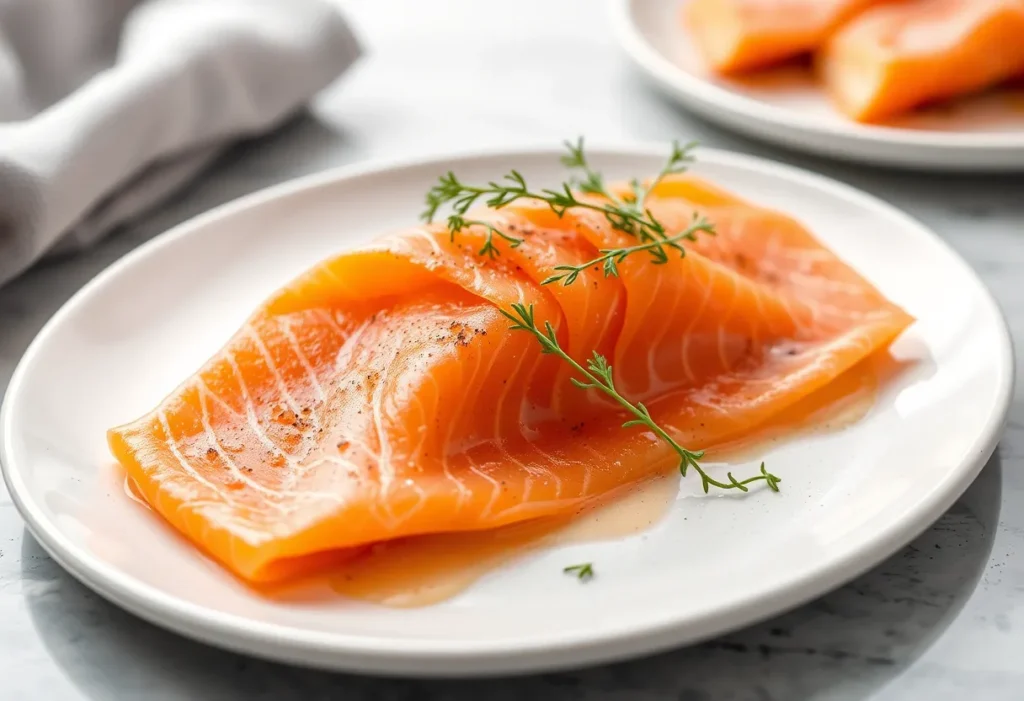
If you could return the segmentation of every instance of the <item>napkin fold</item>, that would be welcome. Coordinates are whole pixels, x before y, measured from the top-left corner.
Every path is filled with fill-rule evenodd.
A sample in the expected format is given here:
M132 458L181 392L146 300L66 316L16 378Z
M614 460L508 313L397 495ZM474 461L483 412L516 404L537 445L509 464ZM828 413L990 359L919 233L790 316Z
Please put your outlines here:
M231 141L271 129L302 107L358 58L361 46L330 0L0 0L0 286L49 253L72 251L94 243L113 228L157 202L190 179Z

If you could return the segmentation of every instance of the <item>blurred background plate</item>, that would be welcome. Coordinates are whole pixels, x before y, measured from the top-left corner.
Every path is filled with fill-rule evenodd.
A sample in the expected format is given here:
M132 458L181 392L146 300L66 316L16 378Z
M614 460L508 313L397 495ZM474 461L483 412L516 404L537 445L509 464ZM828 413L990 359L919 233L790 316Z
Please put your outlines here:
M687 0L609 0L610 21L618 40L636 66L665 94L699 116L757 139L827 157L877 165L915 169L987 172L1024 170L1024 88L989 94L914 113L889 126L863 125L847 119L834 110L806 68L791 65L738 79L724 79L711 75L703 65L682 22L681 11Z

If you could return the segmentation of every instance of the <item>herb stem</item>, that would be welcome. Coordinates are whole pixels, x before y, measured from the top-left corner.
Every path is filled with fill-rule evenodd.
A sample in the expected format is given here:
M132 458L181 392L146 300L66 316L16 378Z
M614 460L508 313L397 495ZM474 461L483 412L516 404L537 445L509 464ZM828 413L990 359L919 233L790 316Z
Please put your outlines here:
M683 240L695 241L697 232L714 233L714 226L704 218L695 216L693 222L682 232L661 240L655 240L629 247L610 249L601 249L599 256L579 265L555 265L554 270L563 274L552 275L543 281L544 285L562 281L563 285L571 285L583 271L598 265L602 266L605 277L618 277L618 267L628 256L645 251L661 252L655 253L653 263L660 264L667 262L667 258L663 254L665 245L669 245L680 251L680 258L685 257L685 249L675 244Z
M448 219L448 227L451 241L454 241L455 235L470 226L479 226L485 228L486 232L485 243L477 254L482 256L486 255L493 259L500 255L500 251L494 245L494 236L498 236L506 241L512 249L519 246L523 240L512 236L498 229L488 222L480 220L468 220L459 215L451 215Z
M584 563L582 564L574 565L563 568L563 572L567 574L573 574L581 581L586 581L594 577L594 571L592 563Z
M736 489L747 493L747 485L762 480L775 492L779 491L778 484L782 479L767 472L762 462L760 474L740 481L728 472L729 482L721 482L709 476L698 463L704 455L703 451L691 451L683 447L662 427L654 421L645 405L641 402L634 404L620 394L614 384L612 368L604 357L595 351L586 368L578 363L561 348L555 331L550 322L545 322L543 331L537 327L533 305L526 306L520 303L513 303L511 312L504 309L498 310L514 323L510 329L528 331L538 339L544 353L556 355L568 364L588 381L572 378L573 384L582 389L597 389L614 400L636 418L624 422L622 428L644 425L671 447L680 459L679 469L682 476L686 476L687 470L691 466L700 475L705 494L712 486L723 490Z
M500 237L514 247L523 241L507 234L487 222L466 220L464 216L472 206L482 199L486 205L494 209L500 209L521 199L535 199L545 203L560 218L570 209L581 209L601 213L612 228L638 239L642 245L601 251L602 256L591 263L603 264L606 277L617 274L616 266L630 254L648 251L656 264L667 263L669 248L685 255L681 240L692 240L697 230L713 234L713 227L707 224L692 227L679 234L669 235L662 224L644 204L652 188L669 175L683 172L692 160L693 143L683 146L673 143L669 159L646 188L635 179L630 182L631 194L618 197L606 187L602 175L590 167L584 152L582 138L575 144L566 142L567 154L561 161L569 169L582 170L584 177L563 183L561 189L531 190L521 173L513 169L498 181L491 181L485 186L475 186L461 182L453 172L445 173L428 193L422 218L429 223L443 205L450 204L454 213L448 218L448 228L452 237L468 225L486 226L487 238L479 253L494 258L500 253L494 244L494 237ZM561 280L565 286L575 281L579 273L568 266L558 266L564 274L550 277L543 284ZM579 198L569 183L574 184L583 194L600 196L607 201L597 202Z
M682 146L677 142L673 142L672 151L666 163L661 170L646 188L643 188L642 193L637 198L637 207L642 210L646 196L667 176L683 172L694 159L692 152L697 146L696 142L690 142Z

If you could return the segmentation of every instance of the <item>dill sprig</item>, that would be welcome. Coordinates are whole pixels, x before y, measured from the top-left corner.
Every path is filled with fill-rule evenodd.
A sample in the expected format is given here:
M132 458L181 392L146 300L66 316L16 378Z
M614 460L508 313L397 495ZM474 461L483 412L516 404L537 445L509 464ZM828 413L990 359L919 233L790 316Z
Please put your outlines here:
M677 239L666 241L668 236L664 227L645 206L647 196L667 175L683 173L694 160L693 152L696 147L696 141L681 145L673 140L669 156L662 168L647 186L635 179L629 180L630 192L620 198L606 188L601 174L592 169L585 155L583 138L579 137L575 145L567 141L563 143L568 152L560 161L570 170L582 170L583 176L572 179L573 184L583 192L604 197L611 203L604 208L606 217L613 228L635 236L646 242L662 241L662 245L648 247L661 262L666 262L664 244L685 254Z
M582 171L582 176L563 183L560 189L531 190L522 174L513 168L499 181L491 181L481 187L462 182L452 171L444 173L426 195L426 208L420 217L430 223L444 205L450 205L454 214L448 220L449 231L453 236L462 229L456 225L465 222L464 215L480 200L493 209L499 209L522 199L535 199L546 203L557 216L561 217L570 209L577 208L600 212L613 228L639 239L645 246L616 249L615 264L636 252L647 251L657 263L667 262L669 250L676 250L682 257L686 253L681 241L692 237L682 234L670 235L644 204L648 194L666 175L682 173L693 159L692 152L695 144L681 145L674 142L668 159L655 178L646 186L634 179L630 184L630 194L620 198L607 189L601 174L589 166L581 137L576 144L566 142L567 154L561 161L569 169ZM480 252L493 258L498 253L492 242L496 234L510 243L522 241L488 225L488 244ZM601 196L605 201L581 200L573 190L574 185L583 194ZM714 233L710 226L698 230ZM615 265L604 269L609 276Z
M511 248L516 248L522 243L522 239L506 234L489 223L481 220L468 220L457 214L448 217L448 227L451 240L454 241L455 235L470 226L480 226L485 228L486 232L485 243L477 254L482 256L486 255L493 259L500 255L500 251L494 245L494 235L506 240Z
M569 169L583 170L583 177L574 179L574 184L583 192L602 196L614 202L630 205L638 212L644 212L644 201L648 193L667 175L683 173L694 160L693 152L697 145L696 141L681 145L673 140L670 154L665 164L649 185L643 187L637 179L630 180L630 194L622 199L614 195L604 187L603 175L591 168L585 154L583 137L579 137L575 145L569 141L563 142L568 152L561 160L562 164Z
M464 218L470 209L480 201L493 209L500 209L521 199L535 199L545 203L560 218L570 209L577 208L600 212L612 228L637 238L637 245L601 250L599 256L580 265L555 265L554 272L542 284L572 285L583 271L593 266L600 266L606 277L619 276L619 267L630 255L647 252L654 264L666 263L672 250L685 257L684 241L693 241L699 232L715 234L713 224L697 214L684 231L670 234L645 204L648 195L665 177L683 172L693 160L694 143L683 145L674 142L668 158L659 173L646 184L631 179L627 194L619 196L609 190L601 174L589 165L581 138L575 143L565 142L567 153L562 159L562 165L578 173L558 189L531 190L521 173L512 168L502 179L479 186L465 184L451 171L440 177L437 184L428 191L422 219L431 222L443 206L450 205L452 213L446 222L452 239L468 226L482 226L486 231L486 239L478 254L494 258L501 254L494 239L501 238L513 249L523 242L487 222ZM645 426L673 449L679 458L679 470L684 477L691 466L700 476L705 494L713 487L747 492L749 484L763 480L772 491L779 491L780 478L768 472L762 462L759 475L739 480L729 473L727 483L709 477L699 463L704 451L690 451L682 446L654 420L642 401L634 404L620 394L615 387L612 368L605 357L595 351L585 367L574 360L561 348L551 323L545 322L543 330L536 325L533 305L512 304L512 311L499 310L514 323L510 329L528 331L536 337L544 353L557 355L585 379L571 378L574 385L585 390L595 389L610 397L634 417L623 424L623 428ZM565 568L566 573L577 572L581 579L593 576L592 567L588 564ZM573 190L574 186L583 195L602 198L598 200L580 198Z
M581 581L586 581L594 577L594 571L592 563L583 563L576 565L568 566L563 569L563 572L567 574L573 574Z
M561 348L554 329L549 322L545 322L543 331L537 325L533 306L513 303L511 312L504 309L498 310L513 323L510 330L522 330L533 334L540 344L543 353L556 355L575 369L585 380L570 378L574 385L584 390L595 389L615 400L618 404L635 417L622 424L623 428L645 426L671 447L678 456L680 472L684 477L691 466L701 477L703 489L706 494L712 486L724 490L736 489L747 493L749 484L763 480L772 491L778 492L781 479L766 471L764 463L761 464L760 474L743 480L737 480L730 471L727 475L729 482L721 482L709 476L699 464L704 451L690 451L679 444L667 431L654 421L645 405L640 402L634 404L620 394L614 384L612 367L603 356L595 351L585 367L579 364Z
M618 215L610 205L579 200L567 181L560 190L544 189L537 191L531 190L520 172L512 168L500 181L490 181L484 186L473 186L463 182L451 170L440 177L438 183L428 191L426 198L427 207L420 217L428 223L434 218L441 207L450 203L454 212L459 215L463 215L482 198L487 207L499 209L521 199L535 199L545 202L560 217L570 208L585 208L611 215ZM645 215L629 213L626 220L639 222ZM624 226L633 226L627 222Z
M695 214L692 223L683 231L664 240L652 241L629 247L610 249L600 249L600 256L579 265L556 265L554 269L558 274L550 276L542 282L546 285L561 281L563 285L571 285L583 271L596 266L601 266L605 277L619 277L618 267L628 256L644 251L651 251L653 256L652 263L657 264L667 263L668 258L657 255L656 251L661 251L664 244L673 244L683 240L694 241L698 232L714 234L714 225L704 218Z

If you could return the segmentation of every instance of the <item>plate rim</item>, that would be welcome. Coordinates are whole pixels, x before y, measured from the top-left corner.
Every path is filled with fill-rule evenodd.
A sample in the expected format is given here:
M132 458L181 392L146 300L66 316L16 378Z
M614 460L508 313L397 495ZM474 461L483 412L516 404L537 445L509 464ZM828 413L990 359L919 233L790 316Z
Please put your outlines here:
M1003 432L1011 402L1016 371L1012 339L1002 309L982 280L956 250L920 221L876 196L830 177L772 160L727 150L699 148L698 158L733 167L781 176L794 184L826 190L901 223L913 236L943 249L968 277L974 280L996 320L1001 341L996 359L1006 376L985 427L970 446L971 458L919 503L912 517L906 516L856 553L831 562L774 590L762 591L732 606L720 606L682 620L665 620L653 626L604 629L597 635L545 633L541 641L530 635L491 641L402 639L310 631L211 610L171 595L128 576L70 542L35 504L21 474L26 468L13 469L9 448L14 430L11 407L20 392L30 365L66 316L125 269L215 221L260 204L303 191L370 175L437 164L440 168L471 160L523 157L557 156L561 151L547 144L450 150L410 158L380 159L332 168L272 185L229 201L178 224L112 262L68 299L37 333L14 370L0 410L0 469L12 500L35 539L69 574L108 600L157 625L197 640L248 654L308 666L361 673L380 672L404 676L476 676L549 671L618 660L693 643L765 620L821 596L880 563L927 529L968 488L993 453ZM588 148L606 156L662 156L665 150L662 142L632 142L625 144L598 143Z
M863 146L911 148L934 155L962 156L966 153L989 154L1010 150L1024 155L1024 134L1014 135L995 133L962 133L933 130L914 130L895 127L854 123L832 124L809 118L800 113L732 92L689 73L676 66L650 43L634 19L633 8L639 0L606 0L606 13L618 44L647 77L705 118L730 127L760 141L782 144L801 150L849 160L915 167L936 165L934 159L885 157L884 152L870 156L842 155L837 151L827 151L795 136L809 134L817 138ZM962 164L958 166L946 164L947 170L1010 171L1024 170L1024 161L1015 166L991 163L986 165ZM785 136L759 129L760 124L792 134ZM669 0L678 6L682 0Z

